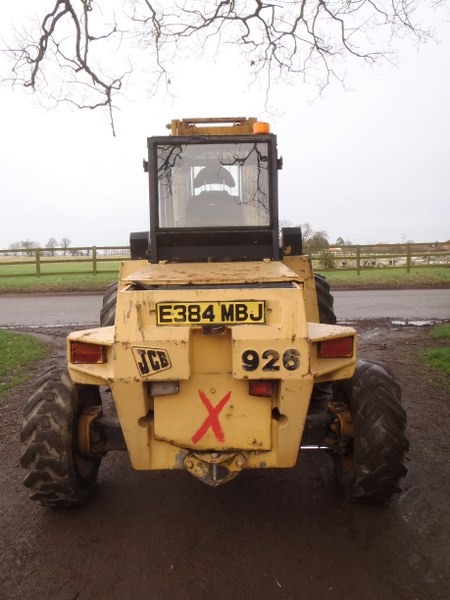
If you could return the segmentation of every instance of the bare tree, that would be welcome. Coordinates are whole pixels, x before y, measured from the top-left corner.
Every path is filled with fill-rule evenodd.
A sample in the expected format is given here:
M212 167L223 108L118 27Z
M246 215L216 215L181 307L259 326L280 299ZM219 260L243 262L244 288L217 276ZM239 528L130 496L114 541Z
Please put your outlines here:
M56 248L58 247L58 243L56 239L52 236L45 245L45 247L48 251L47 254L53 257L56 253Z
M313 233L313 235L305 242L309 245L315 250L324 249L329 247L328 235L325 230L321 230Z
M61 239L60 245L62 249L63 247L63 253L64 257L67 253L67 250L71 243L71 241L69 238L65 237Z
M343 81L344 61L352 59L371 64L383 59L392 60L396 41L409 35L420 42L432 33L421 22L426 9L432 9L445 4L445 0L281 0L273 2L257 0L45 0L47 7L32 25L23 24L15 32L15 39L5 40L3 50L10 59L11 72L2 80L21 85L51 99L54 106L63 101L84 109L106 109L114 132L114 105L133 77L144 75L137 65L145 66L146 87L156 91L160 83L170 84L171 66L196 53L226 52L229 44L239 46L251 75L260 79L268 92L275 77L287 80L294 78L316 85L322 90L334 80Z
M307 244L308 243L309 243L311 238L314 234L315 233L310 223L306 222L301 224L302 236L303 242Z
M23 253L28 256L32 256L35 250L40 247L40 246L39 242L27 239L28 240L24 240L20 241L20 246L23 250Z
M13 242L15 243L11 243L8 248L10 251L10 253L9 254L13 256L19 256L23 247L21 242Z

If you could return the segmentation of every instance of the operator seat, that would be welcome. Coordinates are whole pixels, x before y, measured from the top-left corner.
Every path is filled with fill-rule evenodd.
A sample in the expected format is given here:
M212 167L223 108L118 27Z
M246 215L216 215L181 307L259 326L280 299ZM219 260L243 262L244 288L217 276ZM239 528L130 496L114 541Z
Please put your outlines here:
M211 189L202 191L200 194L194 195L189 198L187 207L186 226L190 227L225 226L243 226L243 213L241 200L239 196L233 196L223 189ZM220 165L209 165L201 170L196 176L194 180L194 188L210 185L219 186L234 187L235 183L234 179L230 172Z

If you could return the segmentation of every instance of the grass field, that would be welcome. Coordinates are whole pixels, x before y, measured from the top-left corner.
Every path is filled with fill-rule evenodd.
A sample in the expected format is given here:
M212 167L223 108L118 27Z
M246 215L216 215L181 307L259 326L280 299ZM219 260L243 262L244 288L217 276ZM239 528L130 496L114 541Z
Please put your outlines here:
M450 324L447 323L433 328L430 333L430 337L442 341L443 346L426 351L424 355L425 362L434 369L442 373L446 376L446 382L448 387L450 387Z
M0 293L21 293L25 292L44 293L48 292L99 291L103 290L118 277L119 261L103 262L98 263L96 276L92 275L92 264L86 260L68 263L41 264L42 276L37 278L34 274L34 265L28 264L6 265L0 265ZM404 268L386 269L371 269L363 270L359 276L353 271L329 271L323 272L333 289L365 289L370 288L377 289L450 287L450 268L443 266L424 267L412 268L409 274Z
M116 280L118 276L120 261L97 262L97 275L92 274L92 262L85 260L66 263L41 263L41 277L36 277L35 272L35 264L18 263L13 265L0 265L0 293L41 292L41 293L50 292L95 291L104 290L111 282Z
M40 266L41 275L44 276L55 274L72 274L76 273L89 274L93 274L93 266L91 260L73 260L69 262L51 262L41 261ZM34 262L16 262L13 264L2 264L0 260L0 278L11 276L32 276L36 277L36 267ZM120 263L118 260L103 260L96 263L97 272L112 272L117 273Z
M400 268L370 269L362 270L359 276L355 272L343 271L330 271L324 273L332 288L336 289L348 287L357 288L382 288L386 289L397 288L405 288L450 287L450 268L443 266L424 267L413 267L409 274L405 268Z
M46 354L47 350L46 346L32 336L25 334L19 334L6 331L0 329L0 398L6 391L15 386L24 383L29 377L29 367Z
M62 275L49 275L38 278L34 277L26 277L18 278L14 277L4 278L0 278L0 293L39 293L78 292L97 292L105 290L107 286L118 278L118 271L115 272L101 273L96 276L88 273L84 274Z

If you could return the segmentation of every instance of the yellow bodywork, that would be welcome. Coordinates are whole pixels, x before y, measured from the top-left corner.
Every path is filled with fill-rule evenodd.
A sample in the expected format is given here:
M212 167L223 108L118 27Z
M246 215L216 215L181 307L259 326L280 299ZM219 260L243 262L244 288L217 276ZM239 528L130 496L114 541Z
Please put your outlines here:
M252 134L254 125L257 121L256 118L235 117L227 118L215 118L198 118L190 119L186 118L179 120L173 120L166 127L171 130L171 134L174 136L213 135L229 135Z
M68 364L71 377L76 383L110 386L132 464L135 469L169 469L184 468L201 476L203 461L234 473L244 468L291 467L296 463L313 386L317 382L349 378L353 375L356 359L356 338L353 344L353 354L345 358L320 358L317 346L321 341L342 337L355 337L354 328L319 324L314 278L309 258L297 256L280 261L209 263L151 264L145 261L123 262L118 293L115 326L74 332L68 336ZM75 364L71 362L70 346L74 341L105 346L104 361L99 364ZM230 322L213 327L192 323L183 323L181 317L190 311L196 316L205 306L212 307L204 315L211 316L221 305ZM253 381L273 381L273 394L266 396L249 395L249 382ZM263 322L257 312L265 307ZM241 324L232 321L239 316L243 319Z

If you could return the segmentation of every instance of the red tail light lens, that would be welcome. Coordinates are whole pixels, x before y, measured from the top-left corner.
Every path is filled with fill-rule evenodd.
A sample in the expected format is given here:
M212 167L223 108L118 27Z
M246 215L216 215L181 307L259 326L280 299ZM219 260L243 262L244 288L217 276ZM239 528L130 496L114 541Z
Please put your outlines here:
M105 347L101 345L82 342L70 342L70 359L72 364L97 364L105 362Z
M249 394L255 396L261 396L268 397L273 396L274 392L274 384L272 381L258 380L251 380L249 383Z
M319 342L319 354L320 358L351 358L353 355L353 338L351 335L350 337L336 338Z

